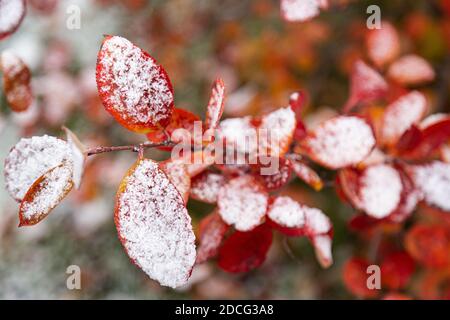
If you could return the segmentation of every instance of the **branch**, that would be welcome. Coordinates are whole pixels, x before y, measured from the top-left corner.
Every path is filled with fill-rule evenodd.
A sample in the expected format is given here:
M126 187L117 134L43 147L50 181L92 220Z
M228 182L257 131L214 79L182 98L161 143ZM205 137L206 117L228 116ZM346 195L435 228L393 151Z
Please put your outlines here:
M173 146L174 142L168 140L161 143L153 143L147 142L135 145L115 146L102 146L91 148L86 151L87 156L88 156L109 152L120 151L129 150L127 151L138 152L143 149L152 148L166 146Z

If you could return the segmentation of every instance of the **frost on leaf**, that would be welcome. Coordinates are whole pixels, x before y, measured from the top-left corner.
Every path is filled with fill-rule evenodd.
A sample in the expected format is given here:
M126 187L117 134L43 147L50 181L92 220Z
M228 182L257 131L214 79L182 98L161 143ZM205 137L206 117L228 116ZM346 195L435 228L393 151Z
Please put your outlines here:
M46 217L49 213L68 193L73 188L72 175L72 164L65 162L64 163L51 169L35 181L24 197L21 203L19 212L20 226L34 225Z
M162 143L170 139L174 142L182 142L184 141L189 142L189 141L193 142L194 132L194 122L200 121L200 118L196 115L186 110L178 108L174 108L170 121L165 128L149 132L147 135L148 140L154 143ZM163 146L159 149L166 150L171 150L172 148L168 146Z
M269 207L267 214L269 219L269 224L274 227L281 232L289 236L301 236L305 234L304 228L305 224L305 212L306 208L291 198L286 196L279 196L273 200Z
M431 81L435 78L435 73L433 69L429 63L424 59L416 55L407 55L400 58L390 65L387 73L388 77L403 85L418 85L426 83Z
M218 128L218 132L217 136L218 140L225 144L228 152L233 151L245 154L254 154L258 151L257 133L256 128L253 126L251 117L247 116L248 117L236 118L231 118L221 121Z
M419 123L426 111L427 107L427 102L424 95L417 91L414 91L402 96L388 106L385 111L383 118L382 129L382 138L384 142L390 145L396 143L401 136L411 127L411 125Z
M258 135L259 139L258 144L258 153L274 157L278 156L279 157L283 156L288 150L293 138L294 132L296 128L296 115L290 106L285 108L280 108L262 117L258 130Z
M252 174L259 179L268 190L276 190L282 187L288 183L291 175L292 170L288 160L282 158L273 157L263 159L271 165L256 164L251 166Z
M31 79L31 74L29 69L23 61L15 54L9 51L3 51L0 57L0 68L3 73L3 87L7 101L11 109L16 112L22 112L27 110L33 102L33 96L30 83Z
M234 225L237 230L242 231L247 231L251 230L263 222L263 219L266 213L268 201L268 196L267 192L259 181L255 178L249 175L245 175L229 180L221 190L220 190L218 198L218 205L219 213L224 221L230 225Z
M417 188L422 192L425 202L442 210L446 211L450 211L450 164L438 161L434 161L428 164L412 166L412 178Z
M282 17L287 21L293 22L294 21L305 21L315 17L320 13L320 9L328 9L328 0L281 0L280 6Z
M197 257L196 264L202 263L215 256L216 256L225 234L229 227L221 218L216 212L210 214L201 220L199 230L199 245L197 251Z
M225 95L225 86L223 80L219 78L213 84L210 97L207 108L205 123L206 129L215 129L218 125L223 112L224 107Z
M349 99L343 109L345 113L348 112L359 103L365 103L384 97L388 90L388 84L379 73L370 67L364 62L359 60L355 64L351 74Z
M73 182L76 189L80 189L81 182L83 175L87 156L86 153L86 149L84 145L80 141L78 138L72 131L65 127L62 127L66 133L67 137L67 142L72 154L73 166Z
M26 5L25 0L0 0L0 40L6 37L15 32L21 23L25 15L26 9Z
M340 116L323 122L316 128L312 131L308 133L307 137L302 141L302 145L309 157L324 166L332 169L336 169L356 164L369 155L375 144L375 138L371 128L363 119L352 116Z
M106 36L98 55L96 73L97 85L100 97L107 111L121 124L132 131L145 132L162 127L169 123L173 107L173 89L165 70L146 52L137 47L126 39L118 36Z
M319 175L309 166L305 163L300 160L294 159L289 159L289 164L292 168L296 175L303 181L309 185L317 191L321 190L323 186L323 182Z
M51 169L65 162L72 163L70 149L68 145L65 141L49 136L45 135L43 136L37 136L29 138L23 138L13 147L5 160L4 170L6 187L11 196L15 199L20 202L23 198L29 189L37 179Z
M248 232L243 232L237 231L227 238L219 251L218 262L219 267L228 272L236 273L243 272L247 272L260 266L265 261L267 253L272 242L272 232L270 228L264 224Z
M392 24L388 22L384 21L381 25L381 29L373 29L369 31L366 37L366 44L368 55L373 62L374 62L377 67L382 67L394 60L398 56L400 52L400 41L399 36L396 30Z
M138 266L151 278L158 281L162 286L177 287L185 284L190 276L196 258L195 245L195 237L192 229L190 217L180 194L155 161L144 159L138 161L131 167L122 181L116 196L115 221L120 239L131 260Z
M190 193L191 198L204 202L209 203L216 203L221 187L225 184L225 180L224 175L208 171L206 171L192 178L192 183Z
M191 183L191 179L189 175L185 164L180 161L176 160L168 160L161 163L160 166L169 179L179 192L183 199L185 204L187 203L189 196L190 189Z

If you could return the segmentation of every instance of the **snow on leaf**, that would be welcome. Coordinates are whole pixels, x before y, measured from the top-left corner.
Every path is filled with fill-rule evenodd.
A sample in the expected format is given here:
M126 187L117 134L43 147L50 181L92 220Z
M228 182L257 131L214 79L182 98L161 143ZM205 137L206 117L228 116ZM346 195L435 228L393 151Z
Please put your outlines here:
M371 128L363 119L352 116L339 116L322 122L319 126L309 133L301 143L310 158L324 166L332 169L336 169L356 164L368 156L375 145L375 138Z
M421 93L417 91L414 91L402 96L389 105L386 109L383 117L382 132L382 138L385 143L390 144L396 143L401 136L414 124L416 124L421 120L425 113L427 108L427 102L425 96Z
M217 137L219 141L224 141L224 146L226 142L227 149L230 149L240 153L256 154L258 147L257 138L257 132L255 127L253 126L251 117L247 116L240 118L231 118L221 121L218 128L218 132Z
M180 194L164 173L153 160L143 159L137 161L129 170L122 181L117 192L115 210L115 221L120 240L131 260L138 266L151 278L158 281L161 285L175 288L185 284L189 278L196 258L195 245L195 238L191 224L191 220Z
M445 211L450 211L450 164L438 161L434 161L428 164L412 166L411 175L417 188L423 193L424 200L430 205L435 206Z
M348 112L359 103L366 103L383 97L388 92L388 84L379 73L359 59L355 64L352 71L350 83L350 91L349 98L343 109L346 114Z
M177 160L166 160L160 164L160 168L162 169L169 179L179 192L183 199L185 204L186 204L189 198L190 189L191 185L191 179L188 173L186 166L181 161Z
M252 174L259 179L268 190L276 190L282 187L288 183L291 175L292 170L288 160L283 158L273 157L263 159L267 163L270 165L264 165L260 163L251 166Z
M207 108L205 123L206 129L215 129L218 125L224 109L225 93L225 86L223 80L219 78L213 84L210 97Z
M310 240L314 247L317 259L323 268L328 268L333 262L331 250L332 240L332 225L330 219L320 210L316 208L312 208L305 206L303 206L305 217L305 232Z
M270 228L264 224L263 224L248 232L243 232L237 231L227 238L219 251L218 262L218 266L224 270L232 273L247 272L260 266L265 261L267 253L272 242L272 232Z
M83 175L87 156L86 153L86 149L84 145L80 141L78 138L72 131L65 127L63 127L64 131L66 132L67 140L68 145L72 153L73 165L73 182L76 189L80 189L81 182Z
M435 77L435 73L433 69L429 63L424 59L419 56L411 54L412 55L407 55L400 58L391 64L389 68L387 73L388 77L403 85L418 85L426 83L432 81Z
M192 178L192 183L190 192L190 196L194 199L204 202L209 203L216 203L221 187L225 184L225 180L224 175L208 171L206 171Z
M303 181L309 185L317 191L320 191L323 187L323 182L319 175L318 175L316 171L315 171L305 163L300 160L294 159L289 159L289 163L296 175Z
M200 118L196 115L186 110L178 108L174 108L170 121L165 128L147 133L147 139L153 143L161 143L165 142L168 138L175 142L183 141L183 135L187 135L190 134L192 143L194 135L194 122L200 121ZM163 150L171 150L172 148L168 146L158 147ZM185 140L189 140L188 136Z
M197 250L197 257L196 264L202 263L215 256L216 256L225 234L229 227L221 218L216 212L210 214L201 220L199 229L199 246Z
M290 22L297 21L305 21L315 17L320 13L320 9L328 9L328 0L281 0L280 7L282 16L285 20Z
M68 145L65 141L49 136L46 135L42 136L36 136L29 138L23 138L13 147L5 160L4 171L6 187L11 196L17 201L21 201L29 189L37 179L51 169L65 162L72 162L70 149Z
M122 125L131 131L145 132L162 127L169 123L173 107L173 89L169 78L164 69L146 52L137 47L126 39L118 36L106 36L98 55L96 73L97 85L100 97L107 111Z
M274 222L283 227L290 228L303 228L305 224L305 212L307 208L291 198L286 196L279 196L272 202L268 210L267 214L270 219Z
M280 108L262 117L258 130L258 153L276 157L282 157L288 150L292 141L295 129L296 129L296 115L290 106L285 108Z
M380 29L373 29L368 31L366 38L366 45L369 58L374 62L376 66L381 67L392 61L399 55L400 51L400 41L399 36L396 30L392 24L388 22L383 21Z
M23 61L17 55L10 51L6 50L1 53L0 60L0 68L3 72L3 87L7 102L12 110L16 112L22 112L27 110L31 105L33 101L33 96L30 83L31 79L31 74L29 69Z
M71 163L65 162L51 169L35 181L25 195L21 203L19 213L20 222L19 226L27 226L36 224L48 215L51 210L59 204L62 199L66 196L73 186L72 177L73 172Z
M327 268L331 266L333 262L332 251L332 238L328 235L319 235L311 238L311 241L314 247L315 251L316 257L319 263L323 268Z
M26 5L25 0L0 0L0 40L6 37L15 32L20 25L25 15L26 9Z
M224 221L230 225L234 225L237 230L242 231L247 231L251 230L263 222L263 219L266 213L268 202L268 196L267 192L259 181L250 175L245 175L229 180L221 189L218 198L218 203L219 213Z
M403 188L401 178L397 170L390 165L381 164L367 167L360 176L360 188L359 190L361 203L358 208L364 211L370 216L380 219L386 217L396 209L400 202Z

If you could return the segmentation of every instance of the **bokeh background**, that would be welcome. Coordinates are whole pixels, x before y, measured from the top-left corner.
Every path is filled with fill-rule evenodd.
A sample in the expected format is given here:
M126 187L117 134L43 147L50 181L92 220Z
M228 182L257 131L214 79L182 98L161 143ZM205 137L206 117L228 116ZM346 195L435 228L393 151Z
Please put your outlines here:
M129 132L115 122L103 108L97 95L95 80L96 57L104 34L121 35L148 51L165 67L174 85L176 106L204 115L212 81L219 75L225 80L228 94L225 110L225 117L259 114L287 104L289 93L302 88L308 93L308 103L304 115L307 122L313 123L320 114L333 113L343 105L348 96L349 72L354 60L365 57L363 36L366 31L367 7L374 3L381 7L382 19L393 23L400 33L402 52L417 53L429 61L437 72L437 80L422 89L433 102L434 111L449 112L450 42L450 19L443 13L450 10L449 2L435 0L333 1L332 9L306 23L287 23L281 19L277 0L34 0L29 2L27 14L19 30L0 44L0 50L9 49L18 54L31 68L36 102L25 114L12 114L0 90L0 158L2 163L10 148L23 136L49 134L62 137L61 126L66 125L89 146L130 144L142 141L145 137ZM235 298L332 299L354 298L344 287L342 279L342 265L347 258L360 252L370 252L372 244L364 242L347 228L347 223L354 211L338 198L332 187L317 193L296 179L284 192L311 205L321 208L333 221L335 233L333 247L335 264L325 271L317 263L312 249L305 239L287 239L277 234L267 260L259 269L243 275L230 275L217 268L214 261L196 267L189 285L179 290L162 288L131 263L118 240L113 221L113 198L118 184L126 170L134 161L135 153L122 152L99 155L90 160L81 190L72 192L45 220L33 227L18 228L17 205L4 190L3 172L0 179L0 298L101 299ZM66 287L66 267L77 264L82 270L82 289L70 291ZM66 26L70 4L81 8L81 29L69 30ZM195 224L213 208L191 200L188 207ZM147 155L155 159L167 157L164 153L152 150ZM410 291L419 298L421 290L414 287ZM400 231L392 241L402 241ZM327 179L328 172L320 172Z

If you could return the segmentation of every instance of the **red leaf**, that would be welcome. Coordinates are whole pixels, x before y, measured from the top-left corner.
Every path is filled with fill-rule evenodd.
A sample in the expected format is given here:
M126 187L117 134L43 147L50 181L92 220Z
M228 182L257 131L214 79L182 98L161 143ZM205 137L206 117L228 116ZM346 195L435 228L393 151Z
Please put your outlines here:
M358 60L355 64L351 76L350 93L349 98L343 109L344 113L348 113L355 106L360 103L367 103L383 97L385 96L388 90L388 85L381 75L362 61Z
M196 115L184 109L174 108L170 121L165 128L147 133L147 139L153 143L162 143L170 139L175 142L180 142L184 139L191 142L193 145L194 135L194 122L200 121L200 118ZM169 146L158 147L162 150L169 151L173 148Z
M336 169L357 164L369 155L375 145L375 138L371 128L362 118L351 116L339 116L323 122L308 134L301 144L305 152L310 158L324 166L332 169Z
M155 161L144 159L137 161L129 170L122 181L117 192L114 218L120 240L131 260L138 266L151 278L158 281L162 286L177 287L185 284L189 278L196 259L195 244L195 238L191 224L191 220L180 194Z
M247 272L260 266L265 261L267 253L272 242L272 233L269 227L264 224L248 232L241 232L237 231L227 238L219 251L218 266L228 272L236 273L243 272Z
M403 85L418 85L426 83L432 81L435 77L435 73L430 64L424 59L416 55L411 54L402 57L390 65L387 73L390 78Z
M443 226L437 225L431 225L415 224L408 232L405 238L405 247L408 253L418 262L426 267L435 268L445 268L450 266L450 233L448 229Z
M190 193L191 198L204 202L209 203L216 203L220 190L225 183L225 179L223 175L219 174L210 171L206 171L192 178L192 183Z
M223 80L219 78L214 82L212 87L211 94L208 104L207 109L205 122L206 130L211 129L215 129L218 125L223 112L224 107L225 95L225 86Z
M306 129L304 124L301 118L301 112L305 103L306 98L306 94L302 91L299 91L294 93L290 95L289 102L289 104L291 108L294 112L296 116L296 123L297 121L296 127L294 133L294 139L295 141L299 141L305 137L306 133Z
M289 164L297 176L298 177L317 191L320 191L323 187L323 182L319 175L318 175L316 171L315 171L305 163L300 160L290 158L289 160Z
M371 275L367 273L367 268L369 267L369 263L365 259L359 258L352 258L346 262L343 269L343 280L345 285L350 292L356 296L363 298L372 298L377 297L380 291L376 289L372 290L367 287L367 279Z
M169 123L173 108L173 88L166 72L149 54L134 45L126 39L118 36L106 36L98 55L96 75L98 91L101 99L106 109L118 122L129 130L145 133L163 127Z
M16 112L22 112L27 110L33 102L33 96L30 83L31 79L31 75L30 71L24 62L15 54L9 51L3 51L0 58L0 68L3 72L3 87L7 101L11 109Z
M229 180L221 190L218 197L218 207L219 213L224 221L230 225L234 225L237 230L242 231L247 231L251 230L262 223L267 210L268 200L268 196L267 192L261 183L255 178L250 175L246 175Z
M201 220L199 230L199 245L197 249L197 258L196 263L199 264L204 262L211 258L216 256L225 234L229 227L221 218L216 212L210 214Z
M273 158L265 159L271 165L264 165L260 164L252 165L251 167L253 175L259 179L268 190L276 190L282 187L287 184L291 175L291 168L287 160L283 158Z
M403 289L408 283L415 269L415 264L412 258L405 252L399 251L390 254L386 257L383 260L380 267L381 269L381 278L383 286L393 290Z
M69 192L73 186L72 176L73 172L71 163L65 162L64 163L51 169L35 181L24 197L21 203L19 213L20 222L19 226L28 226L33 225L39 222L47 216L53 208L57 206L60 202Z
M369 58L374 62L376 66L381 67L385 65L390 62L398 56L400 52L400 43L399 36L396 30L392 24L388 22L383 21L380 29L373 29L368 32L366 38L366 45L368 53Z
M0 3L0 41L16 31L20 25L25 15L26 11L26 4L25 0L2 0Z

